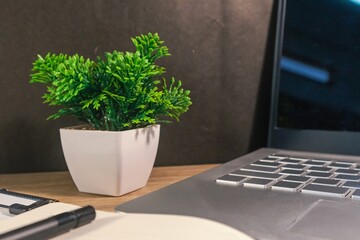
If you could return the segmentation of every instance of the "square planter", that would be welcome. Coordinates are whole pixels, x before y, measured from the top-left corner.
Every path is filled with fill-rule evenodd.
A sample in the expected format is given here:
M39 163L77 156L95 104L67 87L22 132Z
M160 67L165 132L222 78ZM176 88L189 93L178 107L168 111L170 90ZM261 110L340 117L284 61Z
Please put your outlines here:
M87 130L80 126L60 129L61 142L66 162L72 178L76 186L80 192L84 192L91 193L114 196L119 196L141 188L145 186L148 180L152 170L156 156L159 141L160 129L160 125L153 125L143 128L116 132L112 131Z

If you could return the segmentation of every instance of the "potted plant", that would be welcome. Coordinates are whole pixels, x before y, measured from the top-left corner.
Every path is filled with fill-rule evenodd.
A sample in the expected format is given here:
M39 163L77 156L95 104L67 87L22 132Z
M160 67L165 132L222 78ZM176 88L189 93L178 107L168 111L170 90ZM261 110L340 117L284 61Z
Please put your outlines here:
M60 107L57 113L52 115L47 119L56 119L63 116L74 116L85 123L85 125L60 129L61 142L66 162L72 177L79 191L106 195L119 196L145 186L152 170L157 150L161 123L170 123L172 119L179 120L180 115L188 110L191 104L190 91L181 88L181 81L176 81L173 77L169 81L158 78L165 72L165 68L154 64L157 59L170 55L168 49L159 38L158 34L149 33L131 38L135 48L135 52L125 52L115 51L105 53L103 58L99 57L94 61L78 55L54 54L49 53L44 57L39 55L33 63L30 83L42 83L47 85L47 91L43 96L47 105Z

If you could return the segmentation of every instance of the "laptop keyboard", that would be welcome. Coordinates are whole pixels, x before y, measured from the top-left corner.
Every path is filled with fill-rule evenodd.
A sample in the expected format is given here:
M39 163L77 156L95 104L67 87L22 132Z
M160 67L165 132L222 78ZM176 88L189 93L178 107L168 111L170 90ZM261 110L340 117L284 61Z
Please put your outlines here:
M315 194L329 196L333 196L345 198L360 199L360 164L344 161L338 161L323 159L314 159L296 158L279 155L274 154L264 158L257 160L250 164L216 179L217 184L224 184L254 188L271 189L275 191L301 192L308 194Z

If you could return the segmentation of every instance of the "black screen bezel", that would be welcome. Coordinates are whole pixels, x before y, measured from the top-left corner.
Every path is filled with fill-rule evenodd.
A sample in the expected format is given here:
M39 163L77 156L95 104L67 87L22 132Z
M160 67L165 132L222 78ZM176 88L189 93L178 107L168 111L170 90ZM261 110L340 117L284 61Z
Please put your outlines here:
M271 110L268 143L268 147L292 150L326 153L332 153L350 155L360 155L360 132L344 131L316 130L309 130L281 128L277 127L277 113L280 79L280 61L282 49L284 30L284 22L286 19L286 0L279 0L278 9L278 14L276 36L276 41L274 57L274 66L273 77Z

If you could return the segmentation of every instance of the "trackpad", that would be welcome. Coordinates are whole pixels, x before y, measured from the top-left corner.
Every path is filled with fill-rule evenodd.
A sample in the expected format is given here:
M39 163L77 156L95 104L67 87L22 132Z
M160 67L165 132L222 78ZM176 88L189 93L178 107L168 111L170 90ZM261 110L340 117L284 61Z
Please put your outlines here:
M307 236L318 237L327 239L342 240L350 240L357 239L360 235L360 230L359 226L360 220L360 204L348 202L339 202L324 200L320 200L315 204L302 216L293 224L287 229L291 232Z

